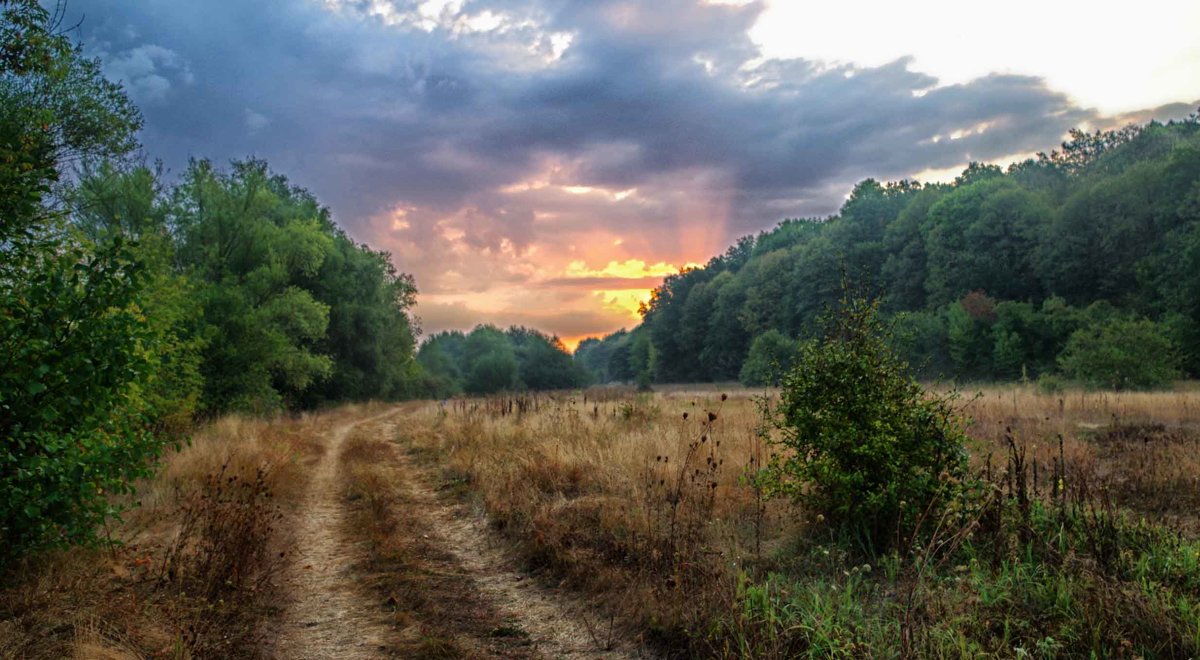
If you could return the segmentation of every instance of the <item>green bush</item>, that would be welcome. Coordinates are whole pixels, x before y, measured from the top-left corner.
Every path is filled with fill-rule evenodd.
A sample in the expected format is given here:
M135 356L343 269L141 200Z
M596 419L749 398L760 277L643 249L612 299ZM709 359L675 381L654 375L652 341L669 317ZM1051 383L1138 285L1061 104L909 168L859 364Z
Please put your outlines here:
M1059 394L1065 391L1066 385L1065 379L1058 375L1049 373L1045 373L1037 378L1037 387L1042 393L1049 394Z
M906 364L893 353L877 314L877 303L851 299L825 321L827 329L824 339L805 342L794 367L782 379L782 402L769 414L780 433L774 441L779 449L764 475L770 491L795 497L809 508L825 515L830 523L861 534L875 547L886 546L898 529L911 529L922 512L934 512L950 501L966 471L965 433L947 397L930 396L909 374Z
M163 444L148 431L154 416L146 396L152 388L157 337L136 303L142 281L140 270L120 243L92 256L80 247L56 245L57 254L41 253L15 270L23 276L0 285L0 356L4 356L4 368L0 370L0 524L0 562L34 549L94 541L97 526L117 512L107 496L131 492L136 479L147 475Z
M756 337L751 345L748 355L741 369L739 379L742 384L749 386L777 385L782 374L789 370L796 357L797 347L796 342L776 330L772 329Z
M1178 375L1176 350L1163 327L1149 320L1124 318L1116 316L1095 322L1077 330L1071 335L1063 352L1059 358L1059 366L1066 376L1088 387L1119 390L1134 389L1151 389L1169 385Z

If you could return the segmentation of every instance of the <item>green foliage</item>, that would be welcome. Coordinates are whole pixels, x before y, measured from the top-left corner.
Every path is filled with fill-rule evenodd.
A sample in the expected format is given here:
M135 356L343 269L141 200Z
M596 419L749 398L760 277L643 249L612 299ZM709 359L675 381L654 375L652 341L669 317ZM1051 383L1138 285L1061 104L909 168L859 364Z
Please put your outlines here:
M0 444L0 564L35 549L96 540L96 527L118 511L108 495L129 492L135 479L145 475L163 443L149 430L156 417L152 402L160 337L144 314L146 271L135 246L119 239L97 246L65 229L59 202L50 196L68 163L81 158L122 157L133 145L140 119L119 88L100 76L98 63L84 59L63 35L55 33L51 17L37 2L28 0L4 3L0 21Z
M595 358L609 355L607 348L581 341L582 354L577 354L574 360L557 338L528 328L514 326L505 331L490 325L480 325L468 334L453 331L435 334L422 344L417 359L424 369L431 391L438 396L449 396L462 391L475 395L518 390L551 390L581 387L590 381L587 363L595 364Z
M782 435L774 441L780 448L766 471L770 491L791 496L826 516L834 526L859 532L873 545L886 546L900 529L909 530L923 512L940 509L954 498L958 481L966 475L965 433L947 398L929 396L907 372L907 366L894 355L877 314L877 303L852 298L827 320L824 338L804 343L794 368L783 377L781 403L769 415Z
M803 541L786 573L771 573L756 584L742 576L736 595L737 610L712 635L729 657L772 657L971 658L980 657L1194 657L1200 649L1200 547L1165 529L1123 520L1103 511L1049 508L1035 500L1024 514L1013 498L1002 498L999 525L965 535L961 544L943 546L944 553L936 557L891 552L864 562L862 556L839 539ZM993 556L997 545L1007 548L999 557Z
M1178 376L1176 350L1164 327L1146 319L1133 319L1117 315L1088 324L1072 334L1059 360L1060 366L1065 375L1089 387L1120 390L1129 389L1150 389L1167 385Z
M862 657L866 649L878 651L873 656L894 645L899 633L899 618L880 615L878 604L880 587L864 577L859 566L841 575L820 576L798 582L784 574L769 573L760 584L740 584L737 596L741 611L733 637L737 647L728 649L721 657L800 657L845 658Z
M861 282L879 286L884 310L897 320L898 347L921 375L990 380L1034 376L1052 370L1086 306L1100 301L1167 325L1186 375L1200 374L1200 216L1200 113L1186 120L1092 133L1075 131L1061 149L1003 169L974 162L952 184L882 183L869 179L857 184L838 214L828 218L786 220L770 231L746 237L704 266L669 276L653 294L638 331L648 335L654 364L649 377L657 381L724 380L741 371L756 337L772 331L796 337L811 331L823 309L837 300L842 272ZM991 311L980 317L961 306L970 296L991 300ZM599 380L616 380L600 366L588 365Z
M537 390L554 390L569 389L585 385L588 381L588 376L585 370L573 361L560 340L535 330L522 327L512 327L506 333L513 346L518 364L518 380L524 389Z
M1038 389L1042 392L1048 394L1060 394L1065 391L1067 383L1065 379L1053 373L1043 373L1037 380Z
M0 456L0 525L6 553L94 540L95 527L117 511L106 496L130 492L135 479L145 475L162 444L148 429L155 415L146 398L154 386L155 335L137 303L144 275L127 246L119 242L92 253L80 246L57 245L52 253L40 253L11 269L22 276L0 288L0 414L0 435L5 441Z
M952 372L953 368L948 351L948 332L946 315L939 310L900 312L891 318L891 341L899 357L909 364L914 373L923 378L935 379Z
M1041 286L1034 274L1033 254L1039 229L1052 217L1052 210L1039 196L1022 188L1012 180L997 176L989 176L968 185L961 185L932 206L925 221L927 226L928 276L925 287L933 304L943 304L954 300L973 290L981 290L1003 299L1026 300L1040 295Z
M755 338L750 348L749 354L742 367L739 377L741 383L748 386L777 385L782 375L790 370L797 354L797 342L774 330L770 330Z
M122 171L107 160L98 166L85 165L72 198L72 224L92 241L102 244L125 240L137 241L130 248L137 260L146 269L140 305L158 348L151 356L154 386L146 390L145 397L159 417L156 426L175 437L184 434L199 406L203 385L200 369L206 337L202 330L202 310L194 300L202 291L193 281L176 271L174 245L167 226L168 205L164 201L156 173L143 166Z
M946 310L948 351L957 374L967 376L980 376L988 373L992 370L993 344L992 328L996 320L995 301L978 290L967 294L961 300L948 306Z

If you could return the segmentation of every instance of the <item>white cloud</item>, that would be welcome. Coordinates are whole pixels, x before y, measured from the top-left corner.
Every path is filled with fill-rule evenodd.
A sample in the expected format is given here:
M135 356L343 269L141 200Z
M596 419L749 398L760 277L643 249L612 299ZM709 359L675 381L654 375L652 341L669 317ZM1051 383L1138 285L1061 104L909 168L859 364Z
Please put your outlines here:
M1080 105L1095 107L1105 113L1130 111L1180 100L1200 98L1200 44L1196 31L1200 24L1200 4L1192 0L1152 0L1125 7L1084 0L1011 0L1001 5L943 0L927 0L917 4L880 0L848 2L803 2L772 0L749 34L768 57L795 57L878 66L902 57L913 57L913 69L936 76L943 85L961 83L995 72L1039 76L1052 88L1066 92Z
M173 50L153 44L145 44L118 53L102 55L106 77L122 83L131 97L140 104L164 104L175 83L189 85L194 82L194 77L186 60Z
M270 124L270 119L264 115L257 112L249 108L245 108L244 113L244 122L247 133L252 135L258 133Z

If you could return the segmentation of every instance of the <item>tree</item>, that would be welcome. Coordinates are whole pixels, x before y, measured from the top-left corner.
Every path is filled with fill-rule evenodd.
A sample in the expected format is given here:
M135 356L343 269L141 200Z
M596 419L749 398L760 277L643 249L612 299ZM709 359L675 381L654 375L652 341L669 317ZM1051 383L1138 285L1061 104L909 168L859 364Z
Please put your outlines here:
M146 475L164 443L150 431L157 415L143 394L150 388L157 337L151 330L140 305L146 274L132 246L122 239L98 246L65 229L61 200L51 196L64 171L81 158L123 157L133 148L140 117L119 88L99 75L99 63L87 59L61 34L55 33L51 16L34 0L4 2L0 19L0 443L0 563L36 548L94 541L96 527L119 510L108 495L130 492L136 479Z
M513 327L508 330L507 334L514 347L518 365L518 380L522 388L534 390L551 390L568 389L582 386L588 379L586 372L572 360L570 355L557 337L550 336L536 330L520 327Z
M329 220L327 210L315 206L314 215L321 219L322 230L332 236L332 245L315 275L301 283L317 302L328 306L328 324L324 335L313 347L314 352L329 356L333 364L329 377L308 390L304 398L308 406L324 401L381 399L391 400L421 395L414 355L417 329L409 313L416 301L416 287L411 276L397 271L388 254L357 244Z
M318 276L334 246L334 239L322 226L317 208L306 198L291 195L285 181L271 175L262 161L235 162L230 173L220 172L208 161L193 161L173 194L171 219L180 235L179 259L193 276L204 285L202 304L211 339L204 353L205 408L211 411L224 410L273 411L299 402L311 386L331 376L334 360L318 351L328 329L330 306L313 297L310 281Z
M957 375L971 377L985 376L991 371L994 342L991 329L996 319L995 301L981 292L976 291L968 294L956 303L949 305L946 309L948 350Z
M1099 387L1118 390L1133 389L1150 389L1167 385L1178 376L1176 350L1163 327L1146 319L1135 319L1115 315L1110 318L1086 325L1072 334L1058 363L1065 375L1090 387Z
M882 268L881 277L886 294L886 303L889 309L914 311L925 307L926 301L927 256L926 245L929 226L925 221L930 209L945 193L942 186L927 186L901 211L895 221L887 226L883 238L883 248L887 256Z
M745 328L741 320L741 313L747 298L745 280L741 276L744 271L739 271L736 275L730 271L724 271L708 285L717 292L700 359L709 367L709 373L713 380L722 381L735 379L745 359L752 336Z
M1035 275L1033 256L1039 229L1049 221L1052 211L1046 202L1007 179L990 176L957 188L930 207L926 222L928 226L927 253L928 276L926 287L931 303L946 304L973 290L982 290L995 298L1015 300L1032 300L1041 298L1041 287Z
M463 354L465 379L464 388L466 392L473 394L487 394L516 389L518 385L518 365L513 347L505 333L491 325L482 325L477 327L466 337Z
M201 372L202 358L207 342L203 324L203 308L195 302L202 290L196 283L176 269L176 249L166 220L169 210L158 173L144 166L122 169L107 159L99 164L87 164L82 168L76 189L71 196L71 224L83 232L90 242L106 246L118 241L126 241L137 262L144 266L144 284L139 304L158 350L151 354L153 386L145 389L144 397L157 412L159 429L176 436L186 433L199 406L204 384Z
M739 375L739 381L743 384L749 386L778 385L781 377L790 370L797 354L797 342L776 330L769 330L754 339Z

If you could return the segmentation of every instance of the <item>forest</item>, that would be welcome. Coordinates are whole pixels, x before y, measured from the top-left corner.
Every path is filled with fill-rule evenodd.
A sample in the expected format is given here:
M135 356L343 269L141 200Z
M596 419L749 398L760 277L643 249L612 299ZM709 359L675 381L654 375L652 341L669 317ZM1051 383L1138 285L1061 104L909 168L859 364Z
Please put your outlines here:
M590 384L590 375L582 365L573 360L558 338L533 329L515 326L503 331L491 325L479 325L469 333L446 331L429 336L421 345L416 360L425 373L426 395L441 398L463 393L477 395L526 390L560 390L578 388Z
M1007 167L973 164L950 184L864 180L855 187L838 213L830 218L786 220L773 229L742 239L704 266L669 276L653 293L637 328L583 341L575 356L598 381L687 382L740 380L749 386L774 382L796 356L798 341L813 334L815 321L849 286L880 298L900 352L921 377L977 381L1036 380L1053 390L1066 381L1113 389L1144 389L1200 374L1200 118L1194 114L1187 119L1091 133L1075 130L1061 148Z

